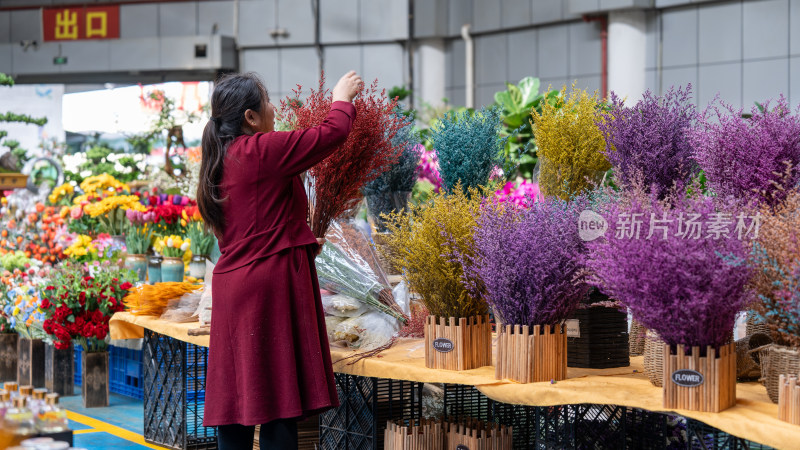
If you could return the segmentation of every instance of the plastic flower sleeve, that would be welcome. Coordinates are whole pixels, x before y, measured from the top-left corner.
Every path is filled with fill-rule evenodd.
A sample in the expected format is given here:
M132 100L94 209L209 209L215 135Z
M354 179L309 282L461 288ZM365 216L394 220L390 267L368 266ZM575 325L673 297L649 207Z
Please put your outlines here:
M321 288L340 294L352 297L372 307L405 323L406 318L394 300L388 280L378 265L376 256L363 235L358 231L338 223L333 223L326 238L328 241L323 247L322 253L316 258L316 267Z

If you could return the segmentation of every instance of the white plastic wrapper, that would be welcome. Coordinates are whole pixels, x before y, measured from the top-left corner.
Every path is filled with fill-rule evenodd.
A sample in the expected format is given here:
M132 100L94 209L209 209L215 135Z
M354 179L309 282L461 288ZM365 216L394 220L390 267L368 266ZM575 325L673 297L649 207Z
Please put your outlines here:
M324 311L328 315L346 318L350 318L359 316L371 310L367 305L354 298L339 294L335 294L331 295L322 295L322 303Z
M411 313L410 305L411 301L411 295L405 280L402 280L399 284L395 286L392 292L395 301L401 310L405 315L410 317Z
M374 311L360 316L344 320L339 323L333 328L331 341L346 341L350 347L366 351L379 347L389 342L393 335L399 331L400 327L398 321L380 312Z
M198 318L202 326L203 325L207 325L211 323L212 290L212 283L213 271L215 264L208 262L206 264L206 272L204 280L205 282L203 291L195 314Z
M386 275L381 269L374 251L366 237L351 224L334 222L330 227L326 238L328 242L323 247L322 253L316 258L316 267L321 288L333 292L351 297L398 320L406 321L403 312L392 296L392 291Z

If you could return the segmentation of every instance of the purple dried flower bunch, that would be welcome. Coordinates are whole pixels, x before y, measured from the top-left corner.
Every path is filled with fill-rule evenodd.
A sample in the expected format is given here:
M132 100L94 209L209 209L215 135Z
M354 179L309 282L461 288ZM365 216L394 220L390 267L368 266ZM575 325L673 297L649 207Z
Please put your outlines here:
M709 188L718 196L734 196L747 201L775 205L785 199L787 190L796 186L800 180L800 110L793 113L786 99L782 95L772 109L768 101L763 107L753 107L751 118L742 118L742 109L736 110L729 105L712 103L698 119L698 126L686 134L694 150L694 157L705 172Z
M708 346L718 347L725 344L731 336L737 312L743 309L754 297L747 287L752 271L746 262L749 251L749 214L722 200L699 196L683 196L661 201L653 193L647 194L640 192L623 192L602 205L600 213L609 225L604 237L587 243L589 250L586 265L590 272L589 283L598 287L630 309L632 315L646 327L657 332L665 342L673 345ZM727 222L729 232L717 234L724 227L710 224ZM740 219L745 226L738 229ZM744 231L742 240L739 231Z
M530 208L521 208L512 204L499 202L486 202L474 233L475 253L465 264L465 277L482 282L486 300L504 323L529 326L558 324L568 318L588 293L589 287L582 279L583 268L581 260L586 251L585 243L579 237L577 227L578 215L586 203L579 198L568 202L552 196L530 203Z
M612 92L611 103L598 124L605 137L606 146L604 154L612 166L615 176L622 185L628 186L635 182L640 183L662 198L677 184L688 181L696 167L696 163L692 159L692 149L685 137L686 130L692 127L696 114L695 106L691 102L691 84L683 88L672 88L662 96L656 96L649 89L633 107L626 107L623 101Z

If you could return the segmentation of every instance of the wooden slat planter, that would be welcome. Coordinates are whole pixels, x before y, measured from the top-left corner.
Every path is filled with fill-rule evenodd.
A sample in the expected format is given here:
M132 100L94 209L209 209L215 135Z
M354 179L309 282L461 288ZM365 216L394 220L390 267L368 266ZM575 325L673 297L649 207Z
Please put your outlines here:
M0 333L0 381L17 381L18 339L19 335L16 333Z
M17 382L21 385L31 385L35 387L45 387L45 344L43 340L39 339L29 339L20 337L18 340Z
M796 375L789 375L781 374L779 380L779 385L778 418L795 425L800 425L800 384Z
M567 364L567 333L564 325L543 326L535 325L531 331L528 326L510 325L498 326L496 369L496 379L509 379L523 383L557 380L562 380L566 378Z
M449 424L445 423L445 434L447 442L446 447L447 450L502 450L513 448L512 427L493 425L487 425L480 422L474 421L466 424Z
M82 389L81 388L84 408L99 407L105 407L109 405L109 355L108 351L91 352L81 351Z
M700 357L700 346L691 347L689 352L680 344L675 354L671 353L670 345L664 344L663 348L664 362L663 383L663 407L706 412L719 412L736 405L736 356L733 344L724 345L717 353L711 346L706 348L706 356Z
M444 446L444 435L442 423L438 421L424 420L420 423L412 424L409 426L401 426L389 420L384 435L384 450L443 450Z
M74 374L73 355L74 349L71 344L68 349L56 349L52 344L46 344L45 349L45 387L51 392L57 393L61 396L70 396L74 395Z
M492 361L491 325L489 321L489 315L456 319L440 317L428 316L424 330L425 340L425 359L427 368L451 370L468 370L491 365Z

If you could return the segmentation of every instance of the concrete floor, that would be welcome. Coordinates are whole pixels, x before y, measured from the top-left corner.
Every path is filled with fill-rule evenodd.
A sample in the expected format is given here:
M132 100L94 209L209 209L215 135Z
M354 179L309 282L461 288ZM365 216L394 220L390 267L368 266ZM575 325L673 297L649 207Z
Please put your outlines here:
M146 443L142 437L143 429L143 405L141 400L115 394L111 394L109 400L109 407L99 408L83 408L82 399L80 395L80 387L76 386L76 395L62 398L59 403L67 410L71 428L75 431L74 436L74 447L91 450L110 449L164 449L162 447Z

